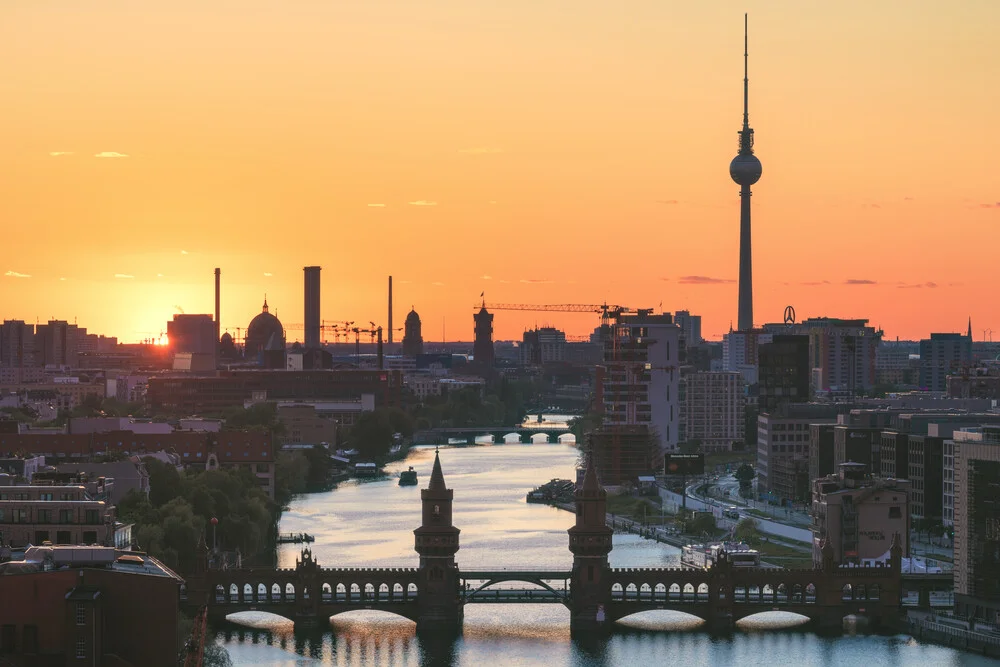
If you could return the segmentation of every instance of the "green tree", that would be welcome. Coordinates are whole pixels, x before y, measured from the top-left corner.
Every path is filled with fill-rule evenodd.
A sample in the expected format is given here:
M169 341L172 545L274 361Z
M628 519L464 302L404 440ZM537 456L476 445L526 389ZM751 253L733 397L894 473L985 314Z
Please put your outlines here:
M268 431L274 434L282 434L285 430L284 424L279 418L276 404L267 402L253 404L248 408L236 408L225 413L224 418L227 428L237 430L259 430Z
M365 459L380 460L386 456L393 443L394 428L388 412L384 410L374 410L376 411L362 413L351 428L348 440L350 447L358 451L360 456Z
M758 544L760 540L759 524L757 520L749 517L745 517L738 522L735 527L733 533L735 539L750 545L754 546Z
M293 495L304 492L307 487L310 465L305 455L298 451L283 451L278 454L275 463L275 491L276 501L282 506L287 505Z
M179 472L174 466L154 458L146 458L144 464L149 475L149 500L154 508L158 508L173 499L179 496L181 492L181 481Z
M693 517L687 520L684 525L684 532L691 535L702 535L706 534L712 536L716 533L717 527L715 517L706 512L695 512Z

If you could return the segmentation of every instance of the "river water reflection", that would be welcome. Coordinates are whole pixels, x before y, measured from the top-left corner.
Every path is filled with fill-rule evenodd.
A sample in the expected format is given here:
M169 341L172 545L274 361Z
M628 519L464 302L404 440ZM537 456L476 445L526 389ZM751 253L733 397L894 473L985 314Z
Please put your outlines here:
M608 666L674 663L684 665L825 665L994 665L998 662L940 647L921 644L908 637L855 636L832 639L795 629L766 628L790 621L780 616L764 619L722 639L695 631L699 621L672 612L649 612L634 617L612 637L591 641L571 641L568 610L558 605L503 605L471 604L466 607L462 636L442 642L416 638L414 623L384 612L352 612L334 617L327 631L293 634L290 622L265 614L246 613L233 616L243 627L233 625L218 634L237 665L441 665ZM455 490L454 521L461 531L458 561L461 568L569 569L572 561L566 531L574 521L571 513L525 502L526 491L554 477L573 478L577 454L575 447L561 444L508 444L441 449L446 484ZM420 524L419 491L429 480L434 448L415 448L406 460L389 466L387 479L362 483L350 482L329 493L302 496L294 501L282 518L281 532L308 532L317 538L311 549L321 567L416 567L412 530ZM665 567L678 565L678 550L630 535L615 535L611 561L615 567ZM398 471L413 465L421 480L417 487L398 487ZM283 544L278 555L280 567L293 567L301 547Z

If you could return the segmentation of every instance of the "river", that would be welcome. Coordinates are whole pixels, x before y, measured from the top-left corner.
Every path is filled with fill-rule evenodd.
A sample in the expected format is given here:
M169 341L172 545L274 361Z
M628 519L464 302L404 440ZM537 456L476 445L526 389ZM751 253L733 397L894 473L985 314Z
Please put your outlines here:
M294 634L290 622L267 614L247 613L232 616L234 623L217 634L237 665L315 666L346 665L476 667L484 665L596 667L664 663L745 667L783 663L806 667L816 665L901 666L1000 665L999 661L919 642L907 636L848 636L832 639L789 626L799 617L776 613L746 622L730 637L719 638L694 630L699 622L672 612L649 612L636 616L609 638L581 641L570 640L568 609L554 605L503 605L471 604L466 607L462 636L443 642L416 638L412 622L383 612L361 611L334 616L328 630ZM461 568L569 569L571 561L566 530L573 524L573 514L542 505L526 504L526 491L554 477L573 478L578 450L567 444L501 444L471 447L442 447L440 456L447 485L455 491L454 522L462 531L457 559ZM312 554L322 567L417 566L412 530L420 524L419 489L428 482L435 449L415 448L404 461L387 466L388 479L365 482L349 482L328 493L305 495L295 499L281 521L281 532L307 532L316 536ZM615 535L610 561L614 567L676 566L680 555L676 549L629 535ZM278 555L280 567L293 567L301 547L283 544ZM418 487L398 487L396 476L409 465L418 470Z

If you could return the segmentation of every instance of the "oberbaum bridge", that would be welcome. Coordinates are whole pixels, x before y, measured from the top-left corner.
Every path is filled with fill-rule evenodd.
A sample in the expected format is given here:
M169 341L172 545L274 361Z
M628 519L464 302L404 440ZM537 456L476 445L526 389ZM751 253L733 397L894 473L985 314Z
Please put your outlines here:
M568 530L573 569L563 571L502 569L462 571L456 561L460 531L452 522L453 490L446 487L439 458L436 454L428 489L421 490L422 525L414 531L419 564L416 568L322 568L305 548L293 568L210 569L204 542L195 574L188 578L185 590L186 605L207 610L208 617L218 620L240 611L267 611L293 620L300 627L317 627L339 613L358 610L378 610L394 613L416 622L418 633L460 632L466 603L508 604L514 603L561 604L570 610L572 635L611 631L615 621L640 612L660 609L684 612L705 620L708 631L730 632L738 620L761 612L784 611L806 616L818 630L840 630L847 615L866 618L871 629L893 630L904 620L906 590L918 590L918 607L930 607L930 590L951 589L951 575L911 575L901 572L902 549L897 535L893 537L888 563L862 567L837 565L830 544L824 544L822 566L811 569L735 567L722 555L710 569L660 568L612 568L607 557L612 549L612 530L606 525L606 494L589 463L582 484L575 492L576 523ZM531 586L514 589L497 585L516 581Z

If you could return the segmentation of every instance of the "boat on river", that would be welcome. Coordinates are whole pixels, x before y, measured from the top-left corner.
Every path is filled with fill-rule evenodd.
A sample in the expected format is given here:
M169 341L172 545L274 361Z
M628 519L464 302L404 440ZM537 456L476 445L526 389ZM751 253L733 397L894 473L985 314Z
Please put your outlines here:
M398 485L401 486L414 486L418 484L417 473L411 465L409 469L400 473Z
M357 478L371 478L380 476L382 472L376 463L372 462L359 462L354 465L354 473Z

